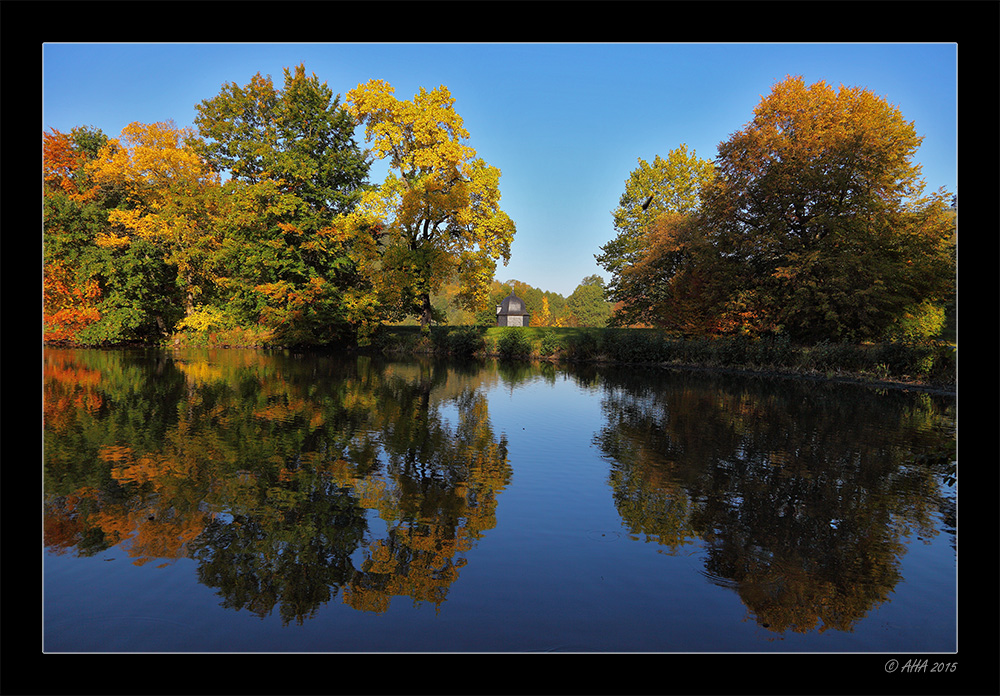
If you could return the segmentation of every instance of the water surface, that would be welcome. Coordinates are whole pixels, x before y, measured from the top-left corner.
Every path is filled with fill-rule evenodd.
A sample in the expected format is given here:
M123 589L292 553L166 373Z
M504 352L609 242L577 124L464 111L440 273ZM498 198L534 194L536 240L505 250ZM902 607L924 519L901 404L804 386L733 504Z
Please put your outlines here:
M677 371L421 360L390 362L362 356L324 356L258 351L136 351L46 350L44 362L44 649L48 652L475 652L949 652L956 650L955 407L952 398L866 387Z

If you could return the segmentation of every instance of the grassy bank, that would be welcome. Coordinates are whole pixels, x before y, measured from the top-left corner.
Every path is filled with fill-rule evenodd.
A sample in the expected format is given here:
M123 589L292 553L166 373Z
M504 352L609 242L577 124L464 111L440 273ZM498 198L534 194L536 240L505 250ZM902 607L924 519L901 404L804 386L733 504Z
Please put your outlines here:
M795 345L782 338L753 339L742 337L724 337L708 339L685 339L669 337L657 330L541 327L523 328L438 327L423 335L417 327L385 327L373 340L370 349L392 356L423 354L459 357L494 357L503 359L614 363L713 368L915 384L947 389L954 389L957 347L947 343L904 344L900 343L870 344L824 343L809 346Z

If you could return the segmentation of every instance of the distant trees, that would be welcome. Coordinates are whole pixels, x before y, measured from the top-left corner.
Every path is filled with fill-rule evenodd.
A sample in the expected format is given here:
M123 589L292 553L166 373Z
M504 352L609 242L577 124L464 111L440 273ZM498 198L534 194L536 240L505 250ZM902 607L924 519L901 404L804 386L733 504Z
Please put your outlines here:
M598 327L606 326L611 313L611 307L605 299L605 290L602 278L597 275L592 275L583 279L574 291L567 299L567 308L579 326Z
M480 326L492 326L496 324L495 308L512 292L524 301L531 318L530 327L570 327L581 326L604 327L611 313L611 305L604 298L604 285L601 276L594 275L584 278L568 298L552 291L546 291L517 280L511 280L505 283L493 281L488 306L475 314L475 323Z
M616 273L612 296L623 303L618 322L640 320L682 332L782 333L797 341L862 340L933 335L943 322L942 308L953 299L955 227L945 191L924 195L919 166L911 161L922 139L896 108L863 88L834 89L822 82L807 87L801 77L780 81L757 107L751 122L720 145L713 176L701 180L699 208L650 221L637 251L615 256L611 244L599 260Z

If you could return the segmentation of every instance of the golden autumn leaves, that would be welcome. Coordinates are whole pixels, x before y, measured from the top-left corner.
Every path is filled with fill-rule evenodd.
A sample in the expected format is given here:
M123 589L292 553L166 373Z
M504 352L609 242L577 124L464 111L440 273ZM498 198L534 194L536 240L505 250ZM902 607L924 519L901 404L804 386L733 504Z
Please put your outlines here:
M326 342L333 335L321 327L344 325L343 337L415 314L430 322L430 297L445 281L461 283L459 301L476 310L486 303L497 259L508 260L515 225L499 206L499 171L478 158L447 89L421 90L412 101L395 99L389 84L376 79L349 92L346 103L300 65L293 71L286 69L284 90L258 74L247 86L224 85L220 94L197 105L196 129L179 129L170 121L126 125L120 136L84 153L68 135L45 134L45 197L79 205L98 194L102 222L98 227L62 229L51 215L45 233L52 240L83 236L100 264L70 269L78 275L96 278L104 292L133 293L111 303L127 309L146 336L211 323L260 329L259 337L296 337L310 344ZM170 310L151 312L139 288L150 283L137 277L125 291L119 268L125 259L146 260L152 254L176 279L177 297L167 300ZM371 155L387 161L391 170L384 181L373 186L366 181ZM354 141L354 130L362 124L371 149L363 152ZM50 245L46 263L61 263L62 243ZM133 339L112 326L100 335ZM60 301L73 301L73 291L67 290Z
M120 246L128 244L130 232L152 240L160 237L175 238L194 222L191 211L182 209L183 196L189 196L206 185L218 185L218 177L183 141L193 135L190 130L178 129L170 122L146 124L136 122L124 127L120 139L111 139L101 148L96 159L88 165L88 171L96 184L119 186L137 207L128 210L116 209L109 212L109 231L97 239L98 246Z
M457 274L463 287L462 299L470 310L485 304L497 259L508 261L515 228L513 221L500 209L499 170L486 164L463 140L469 137L448 90L443 86L431 91L421 88L412 101L398 101L390 85L381 80L373 80L347 93L347 110L365 129L365 137L378 157L389 160L390 172L379 189L365 193L352 218L359 227L377 225L384 230L383 244L392 262L382 267L381 277L393 288L402 290L401 302L419 305L422 325L430 323L430 296L448 277Z
M944 191L924 196L920 165L912 160L922 139L896 108L867 89L841 86L838 90L823 82L807 85L801 77L790 77L777 83L755 108L752 120L719 145L717 158L701 163L682 148L652 168L645 164L632 175L614 222L621 232L596 259L612 273L611 297L619 303L617 319L620 324L644 323L695 336L735 332L752 336L784 334L799 342L927 339L943 328L943 308L954 301L955 210L948 210ZM665 204L653 214L639 207L637 201L653 191ZM677 202L673 195L682 183L698 193L692 201ZM910 315L926 318L918 332Z

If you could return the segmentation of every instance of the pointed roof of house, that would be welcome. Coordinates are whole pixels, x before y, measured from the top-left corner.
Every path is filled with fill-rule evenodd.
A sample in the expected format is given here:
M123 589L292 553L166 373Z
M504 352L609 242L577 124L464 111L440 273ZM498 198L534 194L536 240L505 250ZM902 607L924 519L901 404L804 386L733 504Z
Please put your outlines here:
M512 292L501 302L499 314L504 315L522 315L527 314L526 304Z

